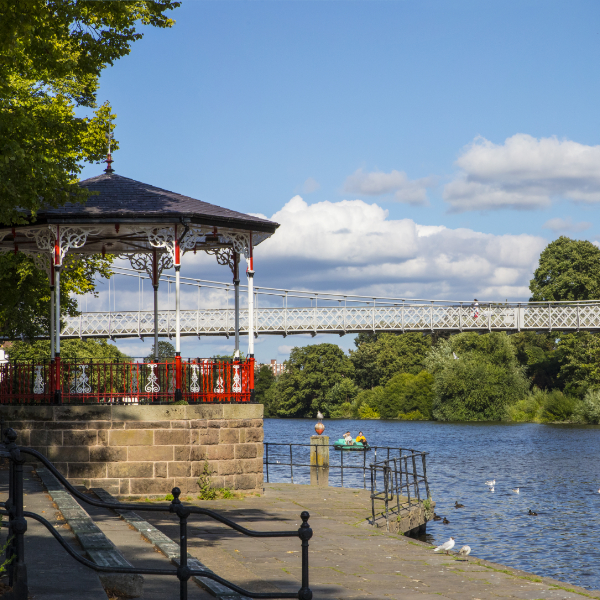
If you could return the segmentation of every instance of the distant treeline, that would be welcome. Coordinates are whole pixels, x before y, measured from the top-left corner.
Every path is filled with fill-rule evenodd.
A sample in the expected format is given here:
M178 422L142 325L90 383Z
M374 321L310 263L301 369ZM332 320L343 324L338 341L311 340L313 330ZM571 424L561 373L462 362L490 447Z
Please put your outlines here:
M356 349L347 354L335 344L322 344L293 348L284 373L275 379L268 367L262 367L256 381L257 399L265 404L265 415L275 417L314 417L319 409L326 417L345 418L462 421L474 420L600 423L600 335L584 332L569 333L554 331L546 332L440 334L405 333L396 335L388 333L360 333L355 340ZM533 301L585 300L600 298L600 250L590 242L560 237L544 249L530 286Z
M463 333L443 338L418 333L390 334L360 334L356 340L356 349L347 355L335 344L322 344L293 348L285 372L276 379L267 365L262 368L256 380L257 399L265 404L265 415L273 417L314 417L319 409L327 417L344 418L460 421L485 420L537 421L542 422L564 421L600 423L600 336L584 332L570 334L521 332L510 335L503 333Z

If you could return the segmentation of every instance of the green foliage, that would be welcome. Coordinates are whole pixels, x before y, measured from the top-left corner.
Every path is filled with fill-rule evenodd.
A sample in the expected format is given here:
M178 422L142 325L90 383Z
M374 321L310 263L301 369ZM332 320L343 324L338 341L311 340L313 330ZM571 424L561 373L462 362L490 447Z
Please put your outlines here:
M574 412L576 422L579 422L593 424L600 424L600 389L589 389L587 392L583 400L577 406Z
M380 419L379 407L381 403L381 399L383 394L383 387L378 386L368 390L363 390L359 392L355 401L353 414L354 418L369 419Z
M277 380L276 384L270 388L276 396L277 412L278 416L293 417L315 416L318 410L322 411L325 416L329 416L329 406L326 398L328 393L334 386L345 378L352 378L355 371L350 360L337 345L326 343L293 348L289 359L286 363L286 370Z
M171 494L167 494L165 497L165 501L172 501L174 500L174 496Z
M158 361L165 361L168 359L173 359L176 355L176 351L174 346L172 343L165 341L158 341ZM155 360L155 346L153 343L151 349L149 353L145 358L145 362L151 362Z
M516 351L516 356L521 366L525 367L525 373L532 385L542 389L548 389L561 388L563 384L559 377L560 363L556 342L557 334L552 332L548 333L540 332L526 331L513 334L509 338Z
M526 394L525 397L506 407L506 420L514 422L539 422L545 401L548 393L534 386L533 390Z
M198 478L197 483L200 489L200 493L198 498L202 500L213 500L217 498L217 490L212 486L210 477L213 473L209 465L208 461L205 461L202 472Z
M265 412L266 414L267 401L266 394L275 381L275 377L270 366L266 365L262 365L255 377L255 397L257 402L265 405Z
M557 352L560 368L559 377L566 393L582 398L590 387L600 386L600 335L585 332L564 334L559 340Z
M540 419L541 422L568 421L572 420L573 415L577 406L577 399L564 395L560 390L555 390L548 393L542 408Z
M368 389L380 385L385 385L396 373L411 373L416 375L423 370L424 361L431 346L430 338L420 333L411 332L398 335L382 333L377 336L374 342L366 341L359 344L356 351L351 352L351 359L355 369L355 380L358 386L364 389Z
M10 340L22 338L30 340L40 336L47 336L50 329L50 287L47 274L42 270L37 268L32 257L21 253L1 253L0 258L0 335ZM108 277L112 274L110 268L113 257L90 256L76 259L61 272L61 315L78 315L75 294L96 293L94 280L96 276Z
M107 147L105 135L114 117L108 104L96 109L91 118L76 115L76 108L96 108L96 96L101 70L129 53L131 44L143 36L134 29L137 22L158 27L170 27L174 22L163 15L180 4L166 0L152 2L144 0L133 2L78 2L74 0L0 0L0 220L5 224L25 223L27 216L34 216L42 204L58 206L70 201L86 201L89 192L76 185L82 162L99 162L105 158Z
M565 236L561 236L546 247L540 256L539 265L534 274L534 278L530 281L531 301L537 301L586 300L600 298L600 250L592 242L581 240L573 240Z
M390 379L384 389L380 400L379 411L381 418L386 419L402 418L406 420L415 420L430 419L434 395L433 389L434 377L424 370L416 376L409 373L399 373Z
M111 343L106 339L92 339L87 340L71 339L61 341L61 358L68 360L92 359L96 362L113 362L130 359L127 355L119 350L115 344ZM41 362L50 360L50 340L39 340L32 343L18 341L11 344L9 351L10 360L17 360Z
M355 400L359 391L357 387L350 378L345 378L336 383L326 394L326 403L323 408L328 413L331 418L352 418L353 413L352 404Z
M442 342L431 351L426 361L427 370L434 375L434 392L433 415L436 419L446 421L499 420L506 416L506 407L516 402L526 394L529 386L517 361L514 348L505 333L491 333L481 336L474 333L462 333ZM453 352L458 356L458 360L454 359Z

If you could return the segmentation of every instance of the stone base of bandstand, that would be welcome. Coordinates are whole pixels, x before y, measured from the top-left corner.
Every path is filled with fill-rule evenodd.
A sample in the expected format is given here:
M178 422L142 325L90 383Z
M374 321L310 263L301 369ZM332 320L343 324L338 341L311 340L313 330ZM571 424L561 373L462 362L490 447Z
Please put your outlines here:
M184 495L199 493L198 480L208 462L213 487L235 490L246 493L263 493L263 406L259 404L200 404L196 405L153 405L24 406L0 405L0 414L6 427L12 427L18 434L17 445L33 447L47 457L72 484L103 488L116 496L139 497L165 496L174 487L179 487Z

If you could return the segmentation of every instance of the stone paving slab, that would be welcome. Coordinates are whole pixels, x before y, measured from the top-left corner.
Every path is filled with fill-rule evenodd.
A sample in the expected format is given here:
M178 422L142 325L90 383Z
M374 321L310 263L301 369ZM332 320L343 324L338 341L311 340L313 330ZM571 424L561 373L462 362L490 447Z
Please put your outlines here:
M44 485L48 493L89 558L99 566L113 566L128 567L132 566L115 546L104 534L93 521L88 514L71 495L67 493L53 474L45 468L38 467L35 472ZM138 574L106 573L99 573L99 577L106 589L118 596L133 598L142 597L144 577Z
M156 549L163 553L173 563L178 566L180 558L180 546L170 538L133 511L118 509L119 501L103 488L94 488L90 490L100 499L105 502L115 504L115 511L124 521L141 534L143 538L153 545ZM193 576L192 579L212 595L220 600L251 600L237 593L217 582L208 578ZM188 553L188 566L192 569L208 569L196 558ZM178 525L179 521L171 515L171 520Z
M469 556L468 560L459 560L457 554L437 555L429 544L370 527L366 523L370 513L370 499L367 491L288 484L266 484L264 496L193 503L218 511L248 528L289 530L300 526L300 512L308 509L314 534L310 544L310 578L315 600L352 599L361 600L397 598L401 600L490 600L494 599L521 600L567 600L589 598L600 599L600 591L593 591ZM221 575L220 565L225 565L240 579L230 576L238 584L243 580L249 590L261 582L267 582L284 591L295 592L300 588L300 540L247 538L211 520L192 515L189 520L189 552ZM158 514L139 512L153 525L168 536L177 537L176 524Z
M27 531L25 535L25 556L27 567L30 598L36 600L107 600L107 596L97 574L93 571L77 562L64 550L43 525L32 519L27 519ZM83 554L82 549L73 533L65 526L65 522L58 519L58 512L44 491L41 482L31 474L29 465L24 466L24 497L26 510L39 514L51 523L76 553ZM6 501L8 494L8 469L0 469L0 501ZM3 529L1 543L6 542L6 529ZM84 597L81 590L85 590Z

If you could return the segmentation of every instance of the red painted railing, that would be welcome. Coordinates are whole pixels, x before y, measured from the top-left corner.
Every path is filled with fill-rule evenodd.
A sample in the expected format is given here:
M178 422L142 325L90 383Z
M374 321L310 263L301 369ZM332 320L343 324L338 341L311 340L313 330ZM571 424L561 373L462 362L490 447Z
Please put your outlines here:
M251 402L254 385L254 359L239 361L224 361L209 359L181 360L179 374L175 358L160 362L126 361L107 362L103 360L62 360L58 366L55 362L11 361L0 365L0 404L54 404L60 396L60 402L66 404L111 403L146 404L175 402L176 382L181 381L181 398L189 403L225 402L230 403ZM57 381L60 381L60 395L56 393Z

